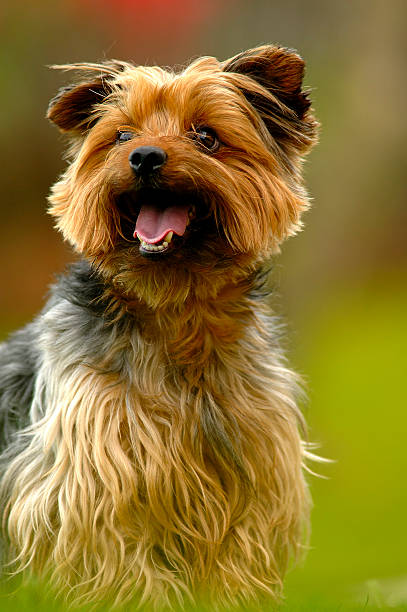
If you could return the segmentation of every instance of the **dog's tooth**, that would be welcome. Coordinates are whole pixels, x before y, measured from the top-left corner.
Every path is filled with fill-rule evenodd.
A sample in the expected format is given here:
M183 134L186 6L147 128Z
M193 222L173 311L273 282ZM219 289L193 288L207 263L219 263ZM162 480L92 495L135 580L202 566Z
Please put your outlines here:
M149 251L155 251L162 250L168 246L173 236L173 231L169 231L164 238L162 243L158 244L154 244L148 243L142 240L141 243L142 248Z

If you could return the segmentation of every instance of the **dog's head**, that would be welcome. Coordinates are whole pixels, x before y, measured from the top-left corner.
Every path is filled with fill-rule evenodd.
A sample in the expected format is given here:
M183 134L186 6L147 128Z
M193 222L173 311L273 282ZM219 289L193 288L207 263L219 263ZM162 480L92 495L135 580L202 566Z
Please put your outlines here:
M186 289L201 284L212 285L220 272L224 279L233 269L246 270L276 251L280 242L299 228L301 213L308 205L300 174L301 158L315 144L317 124L311 113L309 99L302 89L304 62L296 53L276 46L263 46L240 54L222 63L211 57L199 58L178 74L155 67L138 67L122 62L68 65L62 68L79 70L80 82L62 90L50 103L48 118L71 138L70 166L52 191L50 211L63 235L103 273L105 278L128 293L135 292L157 304L168 299L175 282Z

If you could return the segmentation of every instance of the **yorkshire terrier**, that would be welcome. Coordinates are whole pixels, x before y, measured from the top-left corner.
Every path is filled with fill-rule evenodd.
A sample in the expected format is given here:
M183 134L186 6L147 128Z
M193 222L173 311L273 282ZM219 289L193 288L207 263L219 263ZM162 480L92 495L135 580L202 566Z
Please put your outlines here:
M3 517L5 560L16 571L43 576L76 603L110 601L112 606L135 602L161 609L178 604L189 609L202 597L214 610L240 604L261 606L264 599L278 600L288 562L303 548L310 501L302 470L307 453L302 437L305 426L298 405L298 380L287 366L279 344L280 325L269 311L267 268L282 241L301 227L300 215L309 206L301 175L301 160L316 141L317 124L302 84L305 62L293 51L268 44L242 53L222 63L209 56L198 59L179 72L115 61L59 66L80 75L75 84L62 89L49 105L48 117L70 140L68 168L50 192L50 212L63 235L81 257L55 285L40 316L0 346L0 413L3 451L0 489Z

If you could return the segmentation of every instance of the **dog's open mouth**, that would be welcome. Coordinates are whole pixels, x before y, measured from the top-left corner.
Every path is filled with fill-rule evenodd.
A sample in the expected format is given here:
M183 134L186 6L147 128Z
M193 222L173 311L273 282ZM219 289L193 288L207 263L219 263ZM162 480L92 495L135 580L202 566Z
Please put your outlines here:
M134 237L140 239L140 252L152 253L157 252L164 253L174 247L173 236L183 237L190 222L195 216L195 205L179 204L172 204L164 208L154 204L143 204L138 215L134 232Z
M167 191L155 190L146 190L137 194L137 214L133 237L140 241L140 253L145 256L154 256L169 253L184 236L190 223L196 217L196 207L192 200L193 196L178 195Z

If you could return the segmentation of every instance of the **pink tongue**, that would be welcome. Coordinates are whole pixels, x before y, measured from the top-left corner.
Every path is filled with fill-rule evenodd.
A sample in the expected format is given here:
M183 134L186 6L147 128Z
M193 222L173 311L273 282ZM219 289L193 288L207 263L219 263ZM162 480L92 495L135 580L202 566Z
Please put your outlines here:
M167 233L171 231L180 236L184 234L188 220L189 205L174 206L170 206L164 209L159 208L151 204L144 204L141 208L136 223L134 236L150 244L154 244L162 240Z

